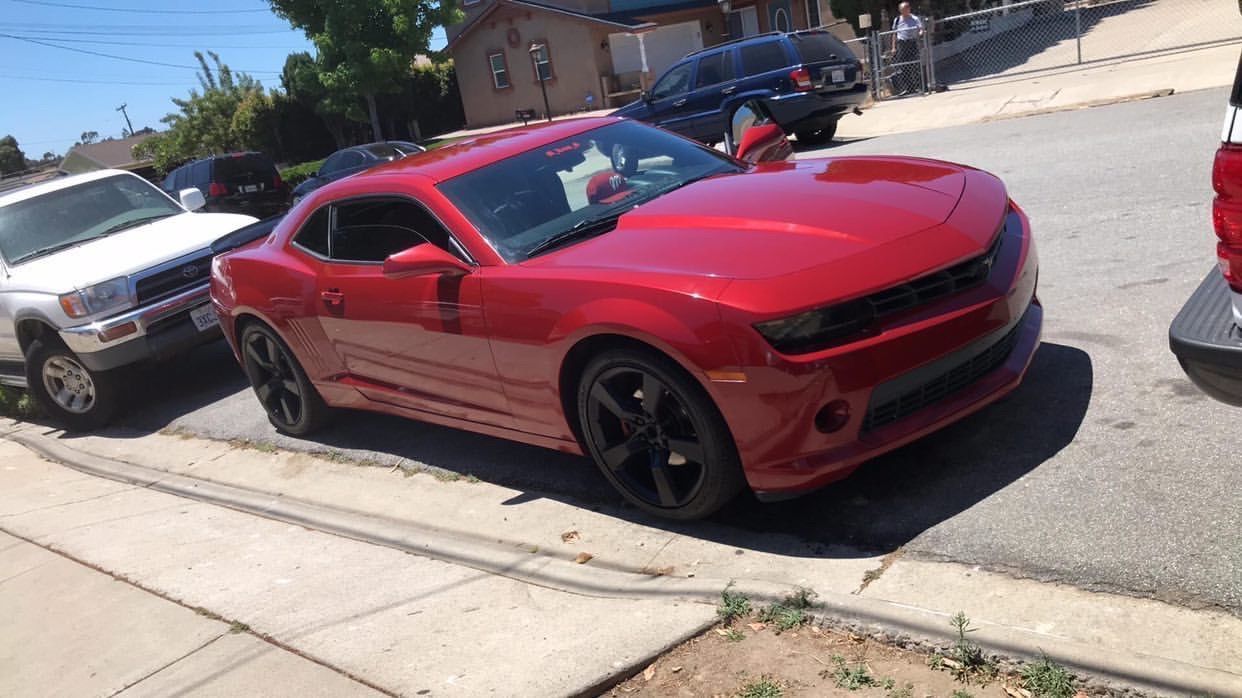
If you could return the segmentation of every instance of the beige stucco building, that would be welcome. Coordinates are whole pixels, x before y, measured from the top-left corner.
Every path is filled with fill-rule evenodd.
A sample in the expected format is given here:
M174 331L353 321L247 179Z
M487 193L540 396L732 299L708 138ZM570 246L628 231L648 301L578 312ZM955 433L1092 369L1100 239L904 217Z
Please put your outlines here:
M621 106L638 97L667 67L691 51L734 39L775 30L794 30L836 23L825 0L691 0L683 2L652 0L475 0L465 3L465 21L448 28L448 49L453 57L468 125L474 127L513 122L518 111L530 110L542 117L545 108L539 82L547 88L548 105L554 115Z

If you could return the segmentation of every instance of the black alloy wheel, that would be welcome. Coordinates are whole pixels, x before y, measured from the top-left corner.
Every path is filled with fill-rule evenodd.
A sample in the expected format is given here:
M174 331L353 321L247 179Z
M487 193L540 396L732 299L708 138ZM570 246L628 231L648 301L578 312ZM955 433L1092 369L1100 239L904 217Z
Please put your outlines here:
M329 410L284 342L270 328L256 323L248 325L243 331L239 342L247 376L272 425L279 431L290 435L301 436L311 433L322 425L329 415Z
M588 449L606 478L631 502L652 513L680 520L706 517L732 499L741 488L744 481L732 439L710 397L673 363L633 351L608 352L590 363L579 390L580 421Z

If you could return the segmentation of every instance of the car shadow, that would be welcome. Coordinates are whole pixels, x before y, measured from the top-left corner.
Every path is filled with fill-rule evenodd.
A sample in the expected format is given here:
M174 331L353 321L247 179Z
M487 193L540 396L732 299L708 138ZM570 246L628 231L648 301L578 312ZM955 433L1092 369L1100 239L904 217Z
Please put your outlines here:
M553 499L625 520L735 547L786 555L849 558L887 553L1018 481L1071 443L1083 422L1093 389L1093 362L1083 350L1047 342L1038 349L1024 383L1005 399L953 425L894 452L868 462L847 479L798 499L762 504L749 494L739 498L705 522L679 523L653 517L623 502L586 458L392 416L343 410L331 426L307 440L280 435L270 427L236 363L223 344L200 348L180 363L147 367L135 374L134 407L118 423L100 435L129 439L169 428L203 437L262 444L387 467L428 468L446 478L469 477L521 491L505 503L514 506L540 498Z

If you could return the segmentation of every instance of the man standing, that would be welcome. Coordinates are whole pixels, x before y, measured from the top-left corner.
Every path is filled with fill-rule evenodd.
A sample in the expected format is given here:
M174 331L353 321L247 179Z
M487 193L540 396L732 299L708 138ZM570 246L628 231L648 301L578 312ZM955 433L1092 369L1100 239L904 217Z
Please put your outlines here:
M921 67L918 63L920 58L919 39L924 35L924 25L920 18L912 14L910 3L902 1L899 6L899 16L894 19L893 26L894 35L892 49L898 69L893 81L896 96L903 96L919 90L921 86Z

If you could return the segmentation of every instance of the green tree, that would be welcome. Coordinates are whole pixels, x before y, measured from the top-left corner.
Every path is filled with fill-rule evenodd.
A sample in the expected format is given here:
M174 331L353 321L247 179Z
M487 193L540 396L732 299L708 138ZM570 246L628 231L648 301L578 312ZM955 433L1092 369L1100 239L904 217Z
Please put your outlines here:
M328 3L317 0L269 0L274 12L305 32L318 48L319 79L331 94L356 94L365 102L375 140L383 140L376 100L376 94L392 92L409 73L415 56L426 52L434 27L455 23L462 16L457 3L446 0L334 0Z
M133 147L134 156L153 158L157 171L164 172L187 160L211 154L250 148L265 138L266 125L259 114L272 103L260 83L245 73L234 73L214 52L208 52L212 65L200 51L194 53L201 67L198 76L201 90L192 90L186 99L171 99L180 111L168 114L162 120L169 128Z
M341 92L330 92L321 80L319 66L308 52L295 52L288 56L282 71L281 79L284 90L290 99L311 110L321 119L339 149L347 145L344 133L346 118L352 118L361 122L366 120L358 98Z
M7 135L0 139L0 175L5 175L15 173L26 169L25 155L20 148L16 139L11 135Z
M86 131L81 134L79 143L83 145L87 145L95 143L98 139L99 135L97 131Z

